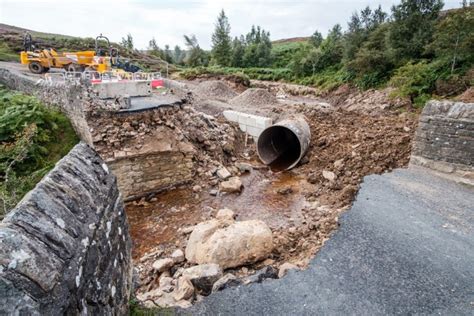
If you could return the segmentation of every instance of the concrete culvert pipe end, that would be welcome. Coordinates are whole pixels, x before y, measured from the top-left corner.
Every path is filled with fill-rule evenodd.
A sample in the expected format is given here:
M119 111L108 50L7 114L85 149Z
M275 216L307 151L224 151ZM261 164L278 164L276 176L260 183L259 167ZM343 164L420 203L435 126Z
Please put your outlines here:
M265 129L260 135L257 142L257 151L258 155L264 164L268 165L273 170L288 170L297 165L297 164L305 154L309 146L310 140L310 128L306 121L303 117L292 117L281 121Z

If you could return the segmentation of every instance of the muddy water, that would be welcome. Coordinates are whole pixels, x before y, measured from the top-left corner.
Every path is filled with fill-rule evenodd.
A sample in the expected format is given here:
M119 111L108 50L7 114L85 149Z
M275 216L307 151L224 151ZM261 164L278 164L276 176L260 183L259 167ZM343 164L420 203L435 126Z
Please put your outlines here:
M126 205L127 213L131 229L131 234L134 244L133 255L135 259L140 257L147 252L161 245L165 246L172 244L183 248L186 243L186 238L178 229L194 225L202 221L212 218L218 209L226 207L231 209L237 214L237 220L259 219L264 221L273 229L299 224L302 220L302 209L305 203L304 192L305 188L308 184L305 180L289 172L274 173L267 170L254 170L250 173L244 174L241 178L244 188L240 194L226 194L216 197L208 195L209 189L205 189L200 193L196 194L189 188L180 188L158 195L154 201L146 202L141 205L133 202ZM277 192L285 189L291 189L293 193L283 194Z

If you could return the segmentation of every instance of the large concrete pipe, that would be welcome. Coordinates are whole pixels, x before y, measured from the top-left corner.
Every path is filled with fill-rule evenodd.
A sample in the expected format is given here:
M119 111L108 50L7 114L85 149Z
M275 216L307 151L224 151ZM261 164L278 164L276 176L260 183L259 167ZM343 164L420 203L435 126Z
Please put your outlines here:
M264 164L268 165L272 170L288 170L297 165L308 149L310 141L310 129L304 117L298 116L285 119L265 129L260 135L257 142L257 151L258 155Z

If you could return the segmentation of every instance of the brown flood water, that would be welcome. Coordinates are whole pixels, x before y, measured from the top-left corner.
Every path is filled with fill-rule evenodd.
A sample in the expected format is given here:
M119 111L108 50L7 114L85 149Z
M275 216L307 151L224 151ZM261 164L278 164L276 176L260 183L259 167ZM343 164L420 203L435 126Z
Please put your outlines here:
M209 189L205 189L200 193L196 194L189 187L177 189L157 195L156 201L138 205L132 202L125 205L131 230L131 234L134 245L133 250L133 259L138 259L146 253L160 245L174 245L183 248L185 244L185 237L178 230L212 218L218 209L226 207L232 209L237 216L237 220L259 219L265 222L273 229L289 226L291 222L297 225L302 219L301 211L305 203L304 192L307 182L290 172L273 173L267 170L254 170L249 174L243 174L241 178L244 188L240 194L226 194L215 197L209 195ZM285 188L291 188L293 192L289 194L281 194L276 191Z

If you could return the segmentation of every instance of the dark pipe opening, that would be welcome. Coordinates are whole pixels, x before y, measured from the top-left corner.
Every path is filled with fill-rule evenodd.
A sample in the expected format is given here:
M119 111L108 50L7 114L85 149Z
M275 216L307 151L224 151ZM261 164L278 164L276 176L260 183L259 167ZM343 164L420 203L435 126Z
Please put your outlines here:
M257 146L259 155L262 161L272 169L276 171L285 170L297 162L301 154L301 146L298 137L289 129L283 126L272 126L263 131L258 140Z

